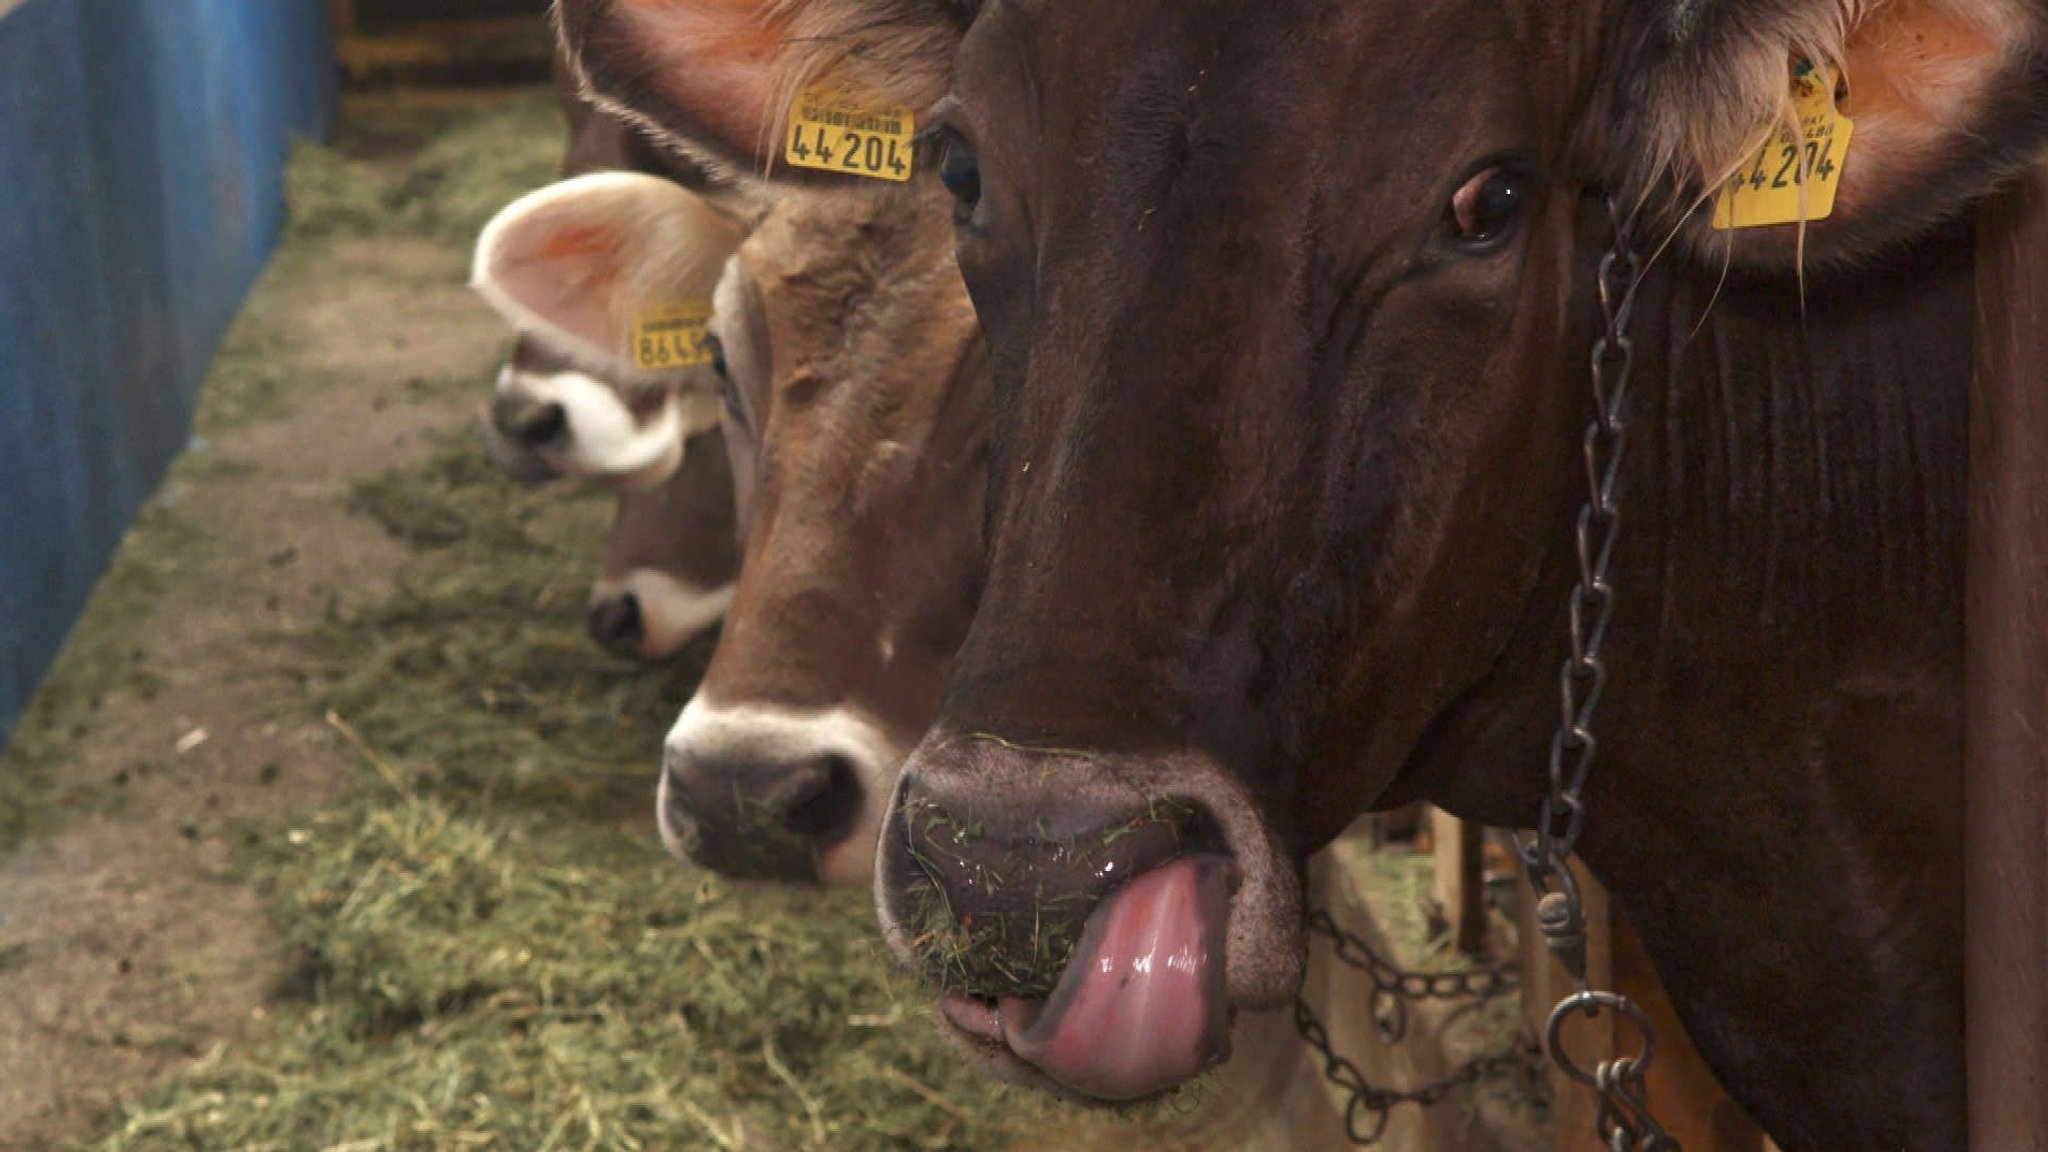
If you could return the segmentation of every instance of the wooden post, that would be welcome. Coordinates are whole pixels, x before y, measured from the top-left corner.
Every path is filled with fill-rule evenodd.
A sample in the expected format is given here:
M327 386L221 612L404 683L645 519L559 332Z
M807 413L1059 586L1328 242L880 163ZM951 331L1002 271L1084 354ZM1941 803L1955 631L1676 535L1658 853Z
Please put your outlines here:
M1979 221L1975 384L1971 398L1968 571L1966 596L1965 961L1970 1144L1985 1152L2048 1151L2048 161L2013 188L1983 208Z
M1489 925L1484 891L1482 826L1462 821L1440 809L1428 809L1433 832L1433 896L1447 922L1456 948L1467 956L1483 953Z

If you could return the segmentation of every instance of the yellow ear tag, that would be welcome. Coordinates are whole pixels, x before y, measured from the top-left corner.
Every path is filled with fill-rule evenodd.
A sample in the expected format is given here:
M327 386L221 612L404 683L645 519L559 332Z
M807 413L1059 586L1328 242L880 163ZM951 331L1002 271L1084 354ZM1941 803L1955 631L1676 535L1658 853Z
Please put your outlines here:
M1818 72L1803 61L1794 70L1793 101L1798 127L1797 138L1781 125L1752 158L1733 175L1717 194L1712 220L1714 229L1725 230L1819 220L1831 216L1854 124L1834 106L1835 74Z
M791 108L785 156L793 166L895 182L907 182L912 174L915 127L914 115L907 107L878 105L860 100L835 81L825 80L803 89Z
M706 327L713 311L708 301L695 300L664 305L639 314L634 320L631 336L634 364L643 371L661 371L702 366L712 363L714 356Z

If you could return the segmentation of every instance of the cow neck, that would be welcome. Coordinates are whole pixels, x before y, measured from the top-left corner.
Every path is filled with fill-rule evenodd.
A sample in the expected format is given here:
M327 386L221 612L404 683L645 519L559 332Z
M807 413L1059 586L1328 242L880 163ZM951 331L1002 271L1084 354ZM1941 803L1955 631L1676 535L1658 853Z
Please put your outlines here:
M1607 646L1608 681L1581 853L1640 932L1692 1035L1724 1080L1788 1146L1861 1147L1909 1135L1917 1146L1960 1146L1961 1051L1915 1041L1960 1035L1959 929L1961 601L1966 406L1974 301L1967 221L1853 278L1799 284L1734 281L1667 261L1644 276L1634 320L1638 354L1622 493L1624 525L1614 582L1620 603ZM1447 807L1466 808L1476 778L1510 771L1540 787L1543 728L1555 722L1558 604L1574 573L1568 544L1557 551L1514 650L1448 742L1472 769L1443 789ZM1843 1100L1843 1074L1880 1086L1879 1099ZM1523 825L1531 816L1480 800L1488 818ZM1476 720L1473 708L1507 708L1518 721ZM1787 1062L1784 1046L1812 1045L1808 1057Z

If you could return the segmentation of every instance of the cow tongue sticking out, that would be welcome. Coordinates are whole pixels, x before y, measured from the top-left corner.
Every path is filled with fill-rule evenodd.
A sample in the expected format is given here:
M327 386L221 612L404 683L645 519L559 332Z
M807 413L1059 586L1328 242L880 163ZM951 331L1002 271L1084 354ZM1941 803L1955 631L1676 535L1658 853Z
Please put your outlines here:
M1004 998L999 1007L1005 1040L1016 1055L1067 1087L1102 1100L1135 1100L1178 1084L1226 1058L1230 1046L1224 978L1225 940L1229 908L1229 865L1218 857L1186 857L1145 873L1105 898L1091 915L1066 971L1047 1001Z

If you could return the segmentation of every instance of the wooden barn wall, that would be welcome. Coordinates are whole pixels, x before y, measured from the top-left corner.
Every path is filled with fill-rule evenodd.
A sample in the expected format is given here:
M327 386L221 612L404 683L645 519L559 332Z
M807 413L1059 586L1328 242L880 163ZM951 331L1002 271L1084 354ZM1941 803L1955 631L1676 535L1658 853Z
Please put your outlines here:
M290 136L325 134L334 114L334 70L324 7L310 0L0 0L0 745L10 730L133 515L186 439L194 398L211 356L263 263L283 219L282 169Z

